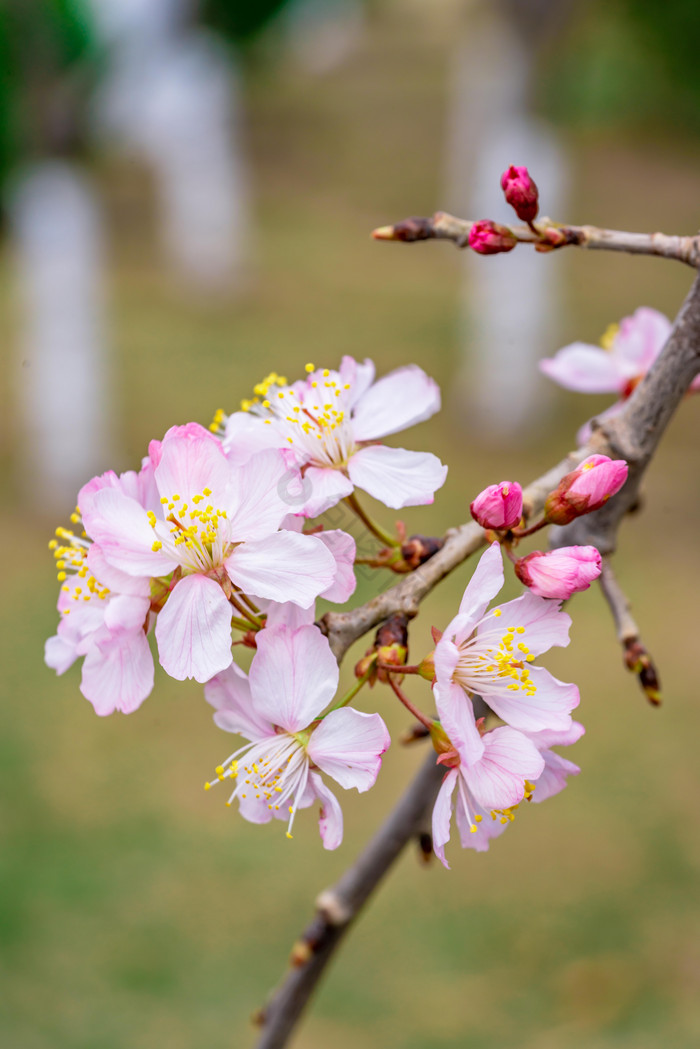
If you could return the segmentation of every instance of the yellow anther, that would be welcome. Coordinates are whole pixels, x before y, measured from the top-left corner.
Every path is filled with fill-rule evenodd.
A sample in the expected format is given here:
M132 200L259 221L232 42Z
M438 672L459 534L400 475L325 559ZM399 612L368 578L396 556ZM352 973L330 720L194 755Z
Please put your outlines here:
M483 821L483 816L479 814L476 814L474 818L477 824Z
M526 661L529 662L533 662L535 658L536 657L532 654L528 654L526 657Z
M48 544L48 548L51 550L55 550L58 545L58 543L56 539L51 539Z
M477 832L478 829L476 825L472 824L469 829L470 829L470 833L474 833Z
M330 373L329 369L324 369L322 372L323 377L326 378L330 375Z
M493 611L493 615L499 618L502 614L502 610L500 609L494 609Z
M159 540L155 540L152 545L152 551L154 552L158 552L162 547L162 542Z
M63 614L67 616L70 612L70 608L67 608L63 610Z
M71 517L70 518L71 522L75 524L79 523L80 519L79 515L75 513L74 513L69 516Z
M525 627L521 626L520 626L516 628L516 632L520 634L524 633L525 631Z
M160 500L161 504L164 505L168 503L169 501L168 497L161 497Z
M204 786L204 790L207 791L211 789L211 783L207 782L205 782Z
M288 830L286 833L286 837L291 840L293 837L293 836Z
M310 374L311 373L315 370L315 366L311 363L307 363L305 366L305 371Z
M57 580L60 582L64 582L65 581L67 577L65 571L60 571L57 576Z

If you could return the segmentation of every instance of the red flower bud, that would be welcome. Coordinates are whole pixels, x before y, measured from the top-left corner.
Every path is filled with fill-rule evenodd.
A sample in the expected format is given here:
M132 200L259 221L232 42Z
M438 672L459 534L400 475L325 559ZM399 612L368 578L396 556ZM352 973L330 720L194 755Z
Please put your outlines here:
M485 529L508 530L518 525L522 515L522 507L523 503L521 486L516 482L503 481L499 484L490 486L481 492L470 505L470 511L475 520Z
M469 245L475 252L487 255L511 251L516 247L517 241L513 233L509 228L488 220L481 220L472 225L469 235Z
M598 509L613 495L619 491L626 481L628 473L628 466L625 460L613 460L603 455L592 455L587 458L573 471L564 477L555 491L548 496L545 502L545 514L549 522L559 525L566 525L575 518Z
M547 552L536 551L516 561L514 567L517 576L535 595L545 598L560 600L568 599L572 594L589 588L591 582L601 574L601 555L594 546L573 546L560 548Z
M501 175L501 187L504 192L507 203L513 207L516 213L521 220L528 223L532 222L538 213L538 190L526 167L517 167L512 165Z

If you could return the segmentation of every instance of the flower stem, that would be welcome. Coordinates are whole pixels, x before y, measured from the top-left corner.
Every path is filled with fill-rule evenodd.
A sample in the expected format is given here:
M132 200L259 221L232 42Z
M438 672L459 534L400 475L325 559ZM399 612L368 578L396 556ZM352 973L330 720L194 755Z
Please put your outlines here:
M248 623L249 625L245 627L249 630L251 625L257 630L262 628L263 624L261 619L250 611L238 600L234 594L230 594L229 600L231 603ZM242 594L240 598L244 598Z
M339 709L348 705L351 701L359 692L364 685L369 679L373 671L374 667L370 665L370 668L362 675L342 698L342 699L335 703L327 713L323 715L324 717L335 710Z
M384 530L384 529L370 518L360 505L354 493L344 498L345 502L359 518L371 533L384 544L391 547L397 547L400 545L397 539Z
M397 697L401 702L413 715L421 723L429 730L432 728L432 721L417 708L413 704L403 692L393 678L394 677L388 676L388 683L395 693Z
M526 529L513 529L512 534L515 538L520 539L532 535L549 524L549 522L545 516L540 521Z

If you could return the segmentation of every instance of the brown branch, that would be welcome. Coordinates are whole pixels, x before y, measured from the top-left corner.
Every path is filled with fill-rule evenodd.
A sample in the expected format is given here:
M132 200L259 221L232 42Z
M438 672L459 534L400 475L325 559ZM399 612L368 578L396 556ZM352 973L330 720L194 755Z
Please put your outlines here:
M613 551L621 518L638 502L640 483L662 435L694 376L700 372L700 277L697 277L675 322L670 336L658 359L618 415L596 426L589 441L531 484L524 492L526 517L540 512L546 497L564 475L585 457L596 452L629 461L629 476L625 487L598 511L552 531L555 545L594 544L604 555ZM356 863L347 870L334 889L320 897L318 913L299 941L292 955L293 967L261 1013L260 1021L264 1029L257 1049L280 1049L284 1046L331 956L360 909L413 835L421 834L437 793L442 773L431 756L395 810ZM422 600L442 579L487 541L483 530L472 522L448 532L441 550L408 577L358 609L345 613L327 613L320 622L339 662L352 642L397 611L414 617ZM658 683L653 666L642 646L641 651L628 648L628 666L637 672L650 700ZM630 628L626 604L614 593L613 608L620 617L620 627Z
M599 582L601 590L612 612L618 638L623 648L623 660L626 667L637 675L641 686L649 702L657 707L661 702L661 687L657 670L651 657L640 637L637 625L631 614L630 602L620 585L611 567L608 559L604 558Z
M279 987L272 995L256 1019L264 1030L255 1049L281 1049L285 1044L335 950L369 898L408 842L423 832L444 775L444 769L437 766L432 749L431 754L389 817L358 859L332 888L325 891L318 897L316 914L292 949L291 966Z
M679 236L660 233L637 233L603 229L593 226L560 225L544 217L536 220L535 229L522 225L507 226L519 242L538 245L541 239L537 232L555 231L562 239L556 247L576 246L592 250L602 250L664 257L681 261L695 268L700 268L700 236ZM467 247L473 220L461 219L439 210L431 218L411 217L393 225L378 228L373 233L374 239L400 241L409 243L431 239L443 239L451 241L461 248ZM554 250L549 244L546 250Z

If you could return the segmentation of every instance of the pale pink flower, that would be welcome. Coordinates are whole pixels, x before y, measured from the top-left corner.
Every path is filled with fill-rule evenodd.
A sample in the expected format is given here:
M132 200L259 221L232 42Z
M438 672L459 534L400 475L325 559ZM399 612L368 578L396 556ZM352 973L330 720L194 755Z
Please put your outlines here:
M521 220L529 223L534 220L538 212L538 190L526 167L512 165L502 174L500 183L507 202L514 209Z
M579 775L580 768L551 749L555 746L568 746L578 741L585 732L584 726L573 720L570 730L563 732L547 730L536 733L529 733L528 737L538 749L544 761L544 770L537 779L531 800L539 803L561 792L567 784L568 775Z
M577 342L564 347L552 357L539 361L540 370L551 379L567 389L585 393L615 393L619 400L597 418L611 418L620 411L624 402L631 394L659 355L671 332L671 323L663 314L649 307L639 307L632 316L623 318L618 325L611 325L598 346ZM585 424L578 434L579 444L584 443L590 435L590 424ZM690 391L700 391L700 375L691 383Z
M82 489L79 498L85 530L98 545L108 567L140 580L160 579L161 606L155 629L160 661L167 673L180 680L191 677L203 682L230 665L232 604L239 594L308 606L332 583L336 570L335 559L318 538L277 530L289 509L280 496L279 486L288 469L281 454L273 450L262 452L244 466L234 467L227 459L218 440L196 423L170 429L161 444L152 441L153 480L158 497L157 509L147 509L139 500L96 478Z
M100 716L117 711L128 713L137 709L153 688L154 676L153 660L146 635L150 624L150 599L148 581L133 579L106 566L100 551L90 540L67 529L57 529L58 538L51 543L57 563L61 585L58 606L61 616L56 635L48 639L45 646L45 663L61 675L80 657L84 657L80 689ZM120 478L110 474L110 486L132 488L135 475L131 473ZM81 519L76 511L72 518L77 524Z
M622 488L628 476L628 466L625 460L612 460L606 456L597 454L588 457L573 471L566 475L555 490L545 500L545 515L550 523L561 525L565 525L579 516L600 509L608 499Z
M286 449L290 461L303 471L303 497L294 510L313 517L332 507L358 487L389 507L395 508L432 503L435 491L443 484L448 470L435 455L384 446L378 441L431 417L440 407L440 394L436 383L415 365L404 366L374 382L374 365L369 359L361 363L346 355L338 371L316 370L310 364L308 377L291 385L274 373L255 388L256 397L243 403L244 411L221 418L223 446L232 462L244 462L263 446Z
M449 839L453 797L457 827L462 846L482 851L488 848L489 839L502 830L513 818L513 809L526 797L530 797L534 788L532 781L541 775L545 766L544 760L534 744L524 734L509 727L501 727L485 733L482 738L482 755L475 760L471 759L471 746L465 744L472 732L470 713L465 703L441 702L439 698L437 705L441 728L434 735L440 754L438 762L448 767L433 810L432 829L434 853L447 868L444 846Z
M342 840L343 826L341 806L320 775L324 772L345 789L352 787L363 793L375 783L383 755L391 741L381 716L343 707L321 716L335 695L338 683L338 667L326 639L315 626L303 626L294 630L286 626L268 627L257 635L258 647L248 677L234 664L205 685L205 696L216 710L214 719L219 728L242 735L249 742L232 753L217 769L217 779L207 786L229 779L234 787L227 803L237 800L241 814L250 822L265 823L274 818L287 821L287 834L290 838L296 812L318 801L321 805L319 828L326 849L335 849Z
M449 737L460 748L469 764L478 761L484 753L484 742L476 725L470 695L478 694L500 718L514 728L526 732L536 732L546 729L565 732L571 727L571 711L580 703L577 686L559 681L544 668L533 665L535 658L553 646L568 646L571 621L556 601L546 601L528 592L487 612L487 607L504 584L502 555L498 544L494 543L482 556L463 596L458 615L448 625L436 647L434 657L436 701L441 712L453 710L467 711L459 721L464 738Z
M522 514L522 488L517 482L504 481L499 484L489 486L480 493L470 505L470 511L475 520L485 529L504 530L514 528L519 524Z
M593 546L572 546L559 548L545 552L536 551L518 560L514 566L517 577L537 596L558 601L567 599L575 593L588 589L591 583L600 575L602 562L600 552Z

